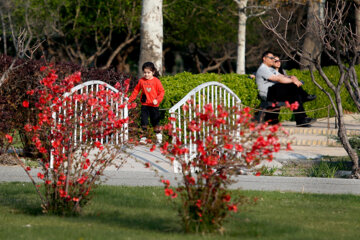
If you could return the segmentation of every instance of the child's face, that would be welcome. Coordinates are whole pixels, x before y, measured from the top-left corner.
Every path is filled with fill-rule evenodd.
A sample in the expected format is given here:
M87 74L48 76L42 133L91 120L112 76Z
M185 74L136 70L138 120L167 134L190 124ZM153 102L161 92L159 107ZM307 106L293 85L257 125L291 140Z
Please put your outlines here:
M144 78L148 80L149 80L153 78L154 72L152 71L150 70L152 69L146 68L143 70Z

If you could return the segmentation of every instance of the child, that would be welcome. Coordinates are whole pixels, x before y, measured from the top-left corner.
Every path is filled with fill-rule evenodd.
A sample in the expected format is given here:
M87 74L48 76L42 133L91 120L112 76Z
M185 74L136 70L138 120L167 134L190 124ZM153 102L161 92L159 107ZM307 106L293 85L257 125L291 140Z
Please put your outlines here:
M141 103L141 127L144 133L146 131L148 124L148 119L150 116L150 121L153 127L156 134L157 143L162 143L162 135L158 126L160 118L159 105L163 99L165 92L163 87L160 81L156 76L158 76L158 72L152 62L147 62L143 64L142 68L144 75L144 77L140 79L128 101L130 103L135 100L140 90L142 91L140 99ZM146 145L146 137L142 137L139 142Z

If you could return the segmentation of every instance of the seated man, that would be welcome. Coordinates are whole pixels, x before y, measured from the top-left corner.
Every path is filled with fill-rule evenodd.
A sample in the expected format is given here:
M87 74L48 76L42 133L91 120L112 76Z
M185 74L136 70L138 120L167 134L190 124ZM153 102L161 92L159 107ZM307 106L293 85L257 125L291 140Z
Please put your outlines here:
M258 69L256 73L256 81L258 88L260 97L264 100L274 102L287 101L290 103L298 102L299 106L297 110L294 110L295 114L296 125L303 127L310 127L310 124L316 120L308 118L304 111L303 104L304 102L313 100L317 97L314 95L310 95L302 89L302 83L294 76L286 76L280 73L273 68L275 63L275 59L274 54L270 51L266 51L262 56L262 63ZM277 119L275 119L274 122L275 123Z

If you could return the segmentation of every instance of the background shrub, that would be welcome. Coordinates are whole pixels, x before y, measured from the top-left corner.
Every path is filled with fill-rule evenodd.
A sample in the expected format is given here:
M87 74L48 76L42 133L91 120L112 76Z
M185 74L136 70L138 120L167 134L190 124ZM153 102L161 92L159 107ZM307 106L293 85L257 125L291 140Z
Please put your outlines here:
M184 97L185 97L187 93L202 83L213 81L221 82L231 89L234 93L238 95L241 100L243 105L253 108L257 108L260 102L258 98L258 93L255 79L250 79L248 75L230 74L217 74L213 73L199 74L193 74L186 72L170 76L161 77L161 81L165 89L166 93L163 101L160 106L164 117L163 122L166 122L167 116L167 111ZM286 71L288 74L296 76L305 83L303 87L308 93L317 95L317 99L315 101L307 102L304 105L305 110L308 111L308 116L314 118L322 118L328 116L328 106L330 105L330 101L323 91L317 88L311 79L310 72L307 70L301 70L294 69ZM344 86L341 91L341 94L343 102L343 109L348 112L357 112L356 107ZM338 68L335 66L331 66L323 69L326 74L333 83L336 84L339 78ZM290 120L293 118L290 109L282 109L281 111L280 120ZM319 82L321 86L328 90L329 89L316 71L315 73L315 79ZM356 68L357 73L360 75L360 64ZM330 116L334 116L334 112L330 106Z
M43 74L40 70L40 67L50 65L43 60L29 60L17 59L14 70L10 72L6 80L0 89L0 131L9 133L17 130L20 136L26 155L31 155L33 148L31 142L24 133L23 127L27 123L35 124L37 118L37 113L35 108L33 108L38 96L30 96L26 94L26 91L40 87L39 80L43 78ZM79 65L68 63L52 63L53 68L61 79L77 71L81 71L82 75L82 83L91 80L100 80L113 85L117 82L123 83L124 79L131 78L130 74L118 73L112 69L108 70L103 70L92 68L84 68ZM0 77L8 69L14 58L1 54L0 57ZM24 108L21 103L25 100L30 101L30 108ZM131 81L130 85L131 90L137 82ZM0 142L0 147L4 145Z
M164 76L160 78L165 90L165 94L164 99L160 106L161 111L163 119L163 123L167 121L168 114L168 110L178 102L184 97L193 89L203 83L208 82L214 81L219 82L225 85L231 89L241 100L242 104L247 106L256 107L260 102L257 96L258 95L256 84L254 80L249 78L248 75L230 74L217 74L213 73L197 74L192 74L187 72L183 72L172 76Z
M302 86L308 93L317 95L317 99L314 101L308 102L304 104L305 109L308 110L323 108L330 105L330 101L326 95L312 82L310 72L307 70L301 70L293 69L286 72L290 75L294 75L298 77L298 79L302 80L306 83ZM356 106L347 91L344 85L341 90L342 104L344 110L348 112L357 112ZM326 75L332 83L336 85L339 79L340 75L337 66L331 66L323 68ZM326 108L320 110L308 113L309 117L318 118L327 117L328 113L328 109ZM322 87L330 92L326 84L322 79L317 71L314 72L314 76L317 81ZM359 77L360 71L360 65L356 66L356 71ZM335 114L331 106L330 111L330 116L334 116Z

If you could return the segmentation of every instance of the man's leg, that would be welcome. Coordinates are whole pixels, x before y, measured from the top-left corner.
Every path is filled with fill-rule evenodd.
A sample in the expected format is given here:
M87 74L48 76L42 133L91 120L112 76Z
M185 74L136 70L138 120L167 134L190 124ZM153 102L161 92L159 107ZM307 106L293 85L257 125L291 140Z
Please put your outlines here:
M295 119L297 123L298 124L303 123L305 119L307 116L305 112L304 111L303 102L302 100L306 93L303 89L301 89L294 84L284 84L278 83L269 88L268 93L267 99L270 101L287 101L290 103L298 102L300 104L299 105L298 109L294 110Z

